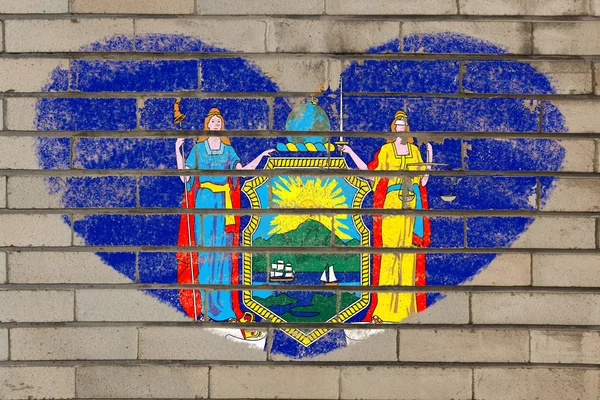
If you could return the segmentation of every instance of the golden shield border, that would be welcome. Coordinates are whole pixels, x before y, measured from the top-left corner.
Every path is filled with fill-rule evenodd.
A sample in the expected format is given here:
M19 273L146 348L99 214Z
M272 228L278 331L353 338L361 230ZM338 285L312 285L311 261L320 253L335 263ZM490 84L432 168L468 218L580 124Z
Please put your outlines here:
M264 169L293 168L331 168L348 169L344 158L305 157L270 157ZM253 299L251 290L243 289L243 304L264 319L270 320L275 323L285 323L286 321ZM307 333L297 328L284 328L283 331L306 347L331 330L323 328L315 329ZM368 305L370 298L369 293L363 292L359 300L341 311L327 322L344 322ZM267 181L267 177L261 176L246 181L241 190L248 196L253 209L260 208L261 204L256 189L261 186ZM352 201L352 209L359 208L366 194L371 190L368 182L361 178L354 176L343 178L358 190ZM258 226L261 216L253 215L248 225L243 231L241 247L251 247L252 237ZM248 252L243 252L243 268L242 281L244 286L252 286L252 255ZM370 246L370 238L369 231L363 222L361 216L356 214L352 216L355 226L361 237L361 246ZM368 286L370 282L370 255L364 252L361 256L361 286Z

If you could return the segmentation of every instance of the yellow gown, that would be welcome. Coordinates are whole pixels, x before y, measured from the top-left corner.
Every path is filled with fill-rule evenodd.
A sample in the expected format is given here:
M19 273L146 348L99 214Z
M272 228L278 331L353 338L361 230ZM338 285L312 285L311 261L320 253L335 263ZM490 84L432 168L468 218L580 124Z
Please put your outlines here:
M382 255L381 260L379 286L415 286L416 254L399 254L387 253ZM379 292L378 301L373 315L378 317L384 322L398 322L417 310L415 293L389 292ZM415 220L415 216L409 215L387 215L382 217L382 235L383 247L412 247ZM417 146L409 142L407 155L398 155L394 143L386 143L380 150L375 170L389 170L393 171L406 170L426 170L425 166L412 164L423 163L423 159ZM390 177L383 208L388 209L402 209L402 177ZM413 176L409 185L409 192L406 199L408 208L415 208L416 196L409 196L415 184L419 185L423 176ZM374 181L374 189L381 178L377 177Z

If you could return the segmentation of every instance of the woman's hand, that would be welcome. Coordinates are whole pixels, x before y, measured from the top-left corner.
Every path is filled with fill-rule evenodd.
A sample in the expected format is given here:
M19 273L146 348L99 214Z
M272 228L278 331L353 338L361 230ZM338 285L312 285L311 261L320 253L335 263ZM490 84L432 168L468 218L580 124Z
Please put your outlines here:
M272 153L276 152L276 149L268 149L261 153L260 155L261 159L263 157L271 156Z
M347 145L338 145L337 147L338 151L340 151L347 154L353 154L354 152L351 147L350 147Z
M431 144L429 143L427 143L426 148L427 148L426 161L428 163L432 163L433 161L433 149Z

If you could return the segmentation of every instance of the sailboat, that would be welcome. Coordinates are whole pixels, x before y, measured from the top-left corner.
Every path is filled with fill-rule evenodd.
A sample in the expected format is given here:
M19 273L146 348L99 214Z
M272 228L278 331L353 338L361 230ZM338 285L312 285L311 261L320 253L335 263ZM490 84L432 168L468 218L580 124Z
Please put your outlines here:
M270 281L275 282L290 282L294 280L295 276L295 272L290 263L285 264L283 260L278 260L277 263L272 263L270 273Z
M333 286L338 285L338 281L334 271L334 267L333 263L332 265L327 264L324 271L323 272L320 279L326 286Z

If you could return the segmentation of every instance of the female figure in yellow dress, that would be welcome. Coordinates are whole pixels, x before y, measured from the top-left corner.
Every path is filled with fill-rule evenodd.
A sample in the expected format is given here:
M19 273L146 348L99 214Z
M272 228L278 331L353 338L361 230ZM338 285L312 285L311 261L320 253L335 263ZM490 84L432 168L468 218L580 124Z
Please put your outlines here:
M424 163L419 149L414 143L414 139L405 136L390 140L377 151L374 158L368 165L348 146L340 146L339 149L350 156L360 170L411 171L426 171L433 158L433 151L431 145L427 143L427 163ZM375 215L373 221L373 247L427 247L430 241L430 226L428 217L409 215ZM428 209L426 186L429 178L427 173L408 177L406 184L403 177L377 177L373 178L374 208L402 209L403 197L407 208L414 209ZM372 284L384 286L418 286L425 285L425 254L405 253L395 254L373 254ZM367 313L366 320L376 323L387 322L398 322L413 313L424 310L426 305L426 293L415 293L384 292L372 295L371 307ZM407 115L402 109L395 113L391 126L392 132L410 132Z

